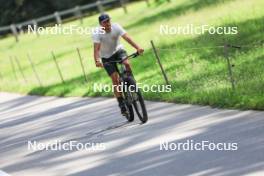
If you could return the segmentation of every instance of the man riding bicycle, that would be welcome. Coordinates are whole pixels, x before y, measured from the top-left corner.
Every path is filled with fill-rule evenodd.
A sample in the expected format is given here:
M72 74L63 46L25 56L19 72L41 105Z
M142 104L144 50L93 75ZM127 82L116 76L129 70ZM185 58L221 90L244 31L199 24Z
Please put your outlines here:
M127 41L130 45L136 49L139 54L141 54L145 51L140 47L131 39L123 28L119 24L115 23L111 24L111 19L108 14L101 14L99 17L99 23L101 27L105 31L102 33L95 33L92 35L94 46L94 58L96 67L104 67L106 71L111 78L114 89L114 93L119 105L122 115L126 115L127 112L122 95L122 92L118 91L119 83L119 77L118 73L116 69L115 63L111 62L112 61L122 60L122 64L124 64L126 69L129 75L132 75L132 71L127 57L127 53L124 49L123 45L119 41L121 37ZM99 26L97 30L99 32Z

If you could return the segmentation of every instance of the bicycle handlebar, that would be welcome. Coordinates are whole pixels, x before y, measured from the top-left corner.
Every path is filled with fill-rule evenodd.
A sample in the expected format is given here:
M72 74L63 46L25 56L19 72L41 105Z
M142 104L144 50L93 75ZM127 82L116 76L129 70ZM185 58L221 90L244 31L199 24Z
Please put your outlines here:
M128 58L134 58L140 55L138 52L136 52L128 56Z
M140 54L137 52L134 53L126 57L129 59L131 59L139 56ZM117 61L106 61L109 63L115 63L123 61L121 60Z

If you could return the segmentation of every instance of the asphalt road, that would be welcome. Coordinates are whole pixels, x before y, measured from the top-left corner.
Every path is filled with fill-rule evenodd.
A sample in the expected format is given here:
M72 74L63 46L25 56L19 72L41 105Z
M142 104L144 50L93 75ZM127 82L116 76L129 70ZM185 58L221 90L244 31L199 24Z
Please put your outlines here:
M0 93L0 171L0 175L5 172L13 176L148 176L183 176L187 175L198 176L212 175L217 176L264 175L264 112L256 111L221 110L208 107L155 102L147 102L147 107L149 114L149 120L147 124L141 125L137 119L132 123L128 123L119 113L116 100L107 98L68 98L25 96L14 94ZM72 143L73 147L60 150L59 146L68 146ZM34 142L39 149L33 149Z

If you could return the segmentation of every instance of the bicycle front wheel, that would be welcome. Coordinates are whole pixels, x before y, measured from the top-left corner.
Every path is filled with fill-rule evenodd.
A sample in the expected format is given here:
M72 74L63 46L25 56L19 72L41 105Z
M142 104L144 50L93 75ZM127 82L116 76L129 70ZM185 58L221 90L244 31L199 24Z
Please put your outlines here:
M148 120L148 116L145 104L144 99L141 92L137 87L135 81L134 82L133 78L128 78L127 81L129 84L129 86L133 85L134 88L135 89L131 91L132 99L132 103L137 114L142 123L146 123Z

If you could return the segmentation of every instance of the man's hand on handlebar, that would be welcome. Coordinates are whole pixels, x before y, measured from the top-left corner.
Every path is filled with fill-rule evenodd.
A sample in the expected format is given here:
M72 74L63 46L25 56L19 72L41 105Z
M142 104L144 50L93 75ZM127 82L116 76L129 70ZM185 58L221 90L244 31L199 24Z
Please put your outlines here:
M95 63L96 67L103 67L103 65L98 59Z
M143 54L144 50L145 49L139 48L138 47L137 52L139 55Z

